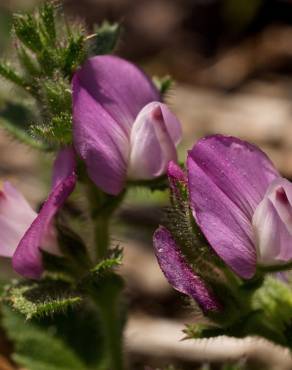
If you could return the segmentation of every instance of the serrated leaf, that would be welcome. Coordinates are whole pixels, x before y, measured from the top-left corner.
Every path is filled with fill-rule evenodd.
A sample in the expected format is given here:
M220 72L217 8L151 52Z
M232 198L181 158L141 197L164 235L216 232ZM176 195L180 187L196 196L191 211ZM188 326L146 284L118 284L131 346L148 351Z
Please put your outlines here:
M40 36L38 32L38 25L36 21L32 15L28 14L22 15L24 14L15 14L13 18L13 25L15 33L21 42L29 49L36 53L40 53L43 49L43 45Z
M95 267L91 269L91 273L96 274L102 274L110 271L114 268L120 266L122 262L123 252L118 246L117 248L111 251L111 255L110 257L105 259L98 263Z
M292 293L291 289L289 285L277 279L271 277L267 277L264 282L261 288L257 290L253 297L252 304L253 309L261 311L266 318L267 321L271 324L282 334L290 326L291 328L292 318Z
M43 48L40 52L36 54L37 56L38 63L39 63L44 74L48 77L52 78L54 74L54 73L58 68L58 57L56 52L57 51L48 47Z
M17 103L8 102L1 110L0 113L0 126L4 128L8 133L11 137L33 148L46 151L49 148L41 141L32 137L29 133L29 122L35 118L31 111L24 105Z
M82 299L80 295L72 291L70 285L60 281L52 281L44 280L37 283L29 284L31 283L24 283L11 287L8 291L5 299L11 304L14 309L25 315L26 319L30 319L34 317L42 317L55 314L60 311L62 312L74 305L79 303Z
M87 365L90 370L96 369L101 370L100 364L104 361L104 335L102 332L99 313L96 307L88 300L84 300L81 304L67 310L65 314L60 313L51 317L46 317L42 322L42 326L54 330L57 336L66 342L82 360Z
M47 104L50 110L55 116L59 116L64 119L66 114L71 111L72 106L71 91L70 85L67 81L62 78L58 78L57 80L49 80L43 81L42 85L44 96L44 103ZM71 118L70 121L71 123Z
M71 36L68 47L65 50L63 60L63 68L62 66L63 73L65 77L71 77L73 73L80 64L82 64L86 57L86 54L84 48L84 36L82 35L77 36L79 37L75 37Z
M26 49L22 47L18 48L18 58L24 71L27 76L32 78L39 77L43 73L40 69L38 64L32 55L30 55Z
M86 370L87 368L80 358L76 356L76 355L68 345L54 334L54 333L47 329L46 330L34 323L25 322L21 316L14 312L9 308L5 306L2 309L2 325L6 331L9 338L14 344L14 352L12 356L15 362L19 365L24 367L29 370Z
M52 46L54 46L56 41L56 33L55 14L55 10L53 4L48 3L50 2L45 2L41 8L40 11L40 17L42 24L43 35L50 44Z
M16 71L9 63L1 62L0 65L0 76L13 83L20 87L24 88L25 90L29 91L29 84L25 79L25 78L18 74Z
M72 142L72 119L71 114L64 112L58 116L54 116L50 122L46 124L37 124L31 125L30 130L31 135L34 137L44 141L54 146L61 146L70 145Z
M0 117L0 127L3 127L12 137L20 142L25 144L35 149L37 149L47 151L48 147L40 141L35 139L34 139L23 130L20 129L15 126L8 121Z
M96 29L96 33L88 39L89 47L89 53L92 55L100 55L112 53L117 43L120 33L120 27L118 23L111 24L105 21L100 27Z

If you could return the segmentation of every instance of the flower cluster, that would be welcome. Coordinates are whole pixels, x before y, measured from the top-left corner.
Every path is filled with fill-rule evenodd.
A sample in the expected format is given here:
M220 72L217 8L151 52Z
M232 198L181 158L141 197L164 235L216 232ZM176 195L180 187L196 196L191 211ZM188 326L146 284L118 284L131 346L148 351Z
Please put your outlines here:
M181 127L176 117L162 101L158 90L147 76L139 69L128 61L112 56L97 56L88 60L75 74L72 81L73 101L73 146L61 149L55 162L51 192L38 214L33 211L21 194L8 183L5 183L1 192L0 205L1 212L0 227L1 236L0 255L12 258L15 271L28 278L37 279L41 277L43 269L40 249L59 254L53 221L55 215L73 190L77 180L76 162L79 156L85 163L88 174L97 187L106 193L116 195L123 190L128 180L150 180L165 174L168 162L177 160L176 147L181 138Z
M175 163L177 159L176 147L181 138L181 126L176 117L162 101L160 94L149 78L139 69L129 62L114 56L98 56L89 59L75 74L72 81L73 101L73 146L61 149L55 162L51 192L38 214L34 212L23 197L8 183L4 184L0 199L1 215L1 256L12 257L14 270L28 278L40 278L43 271L40 248L59 255L53 220L55 215L73 190L77 180L76 163L78 157L84 161L89 177L105 193L117 195L125 188L127 181L140 180L150 180L166 173L167 167L172 191L176 191L177 184L181 183L188 189L189 203L194 219L215 253L237 274L244 279L250 279L255 273L258 265L270 266L288 263L292 258L291 240L292 188L290 181L282 178L264 153L254 146L235 138L216 135L201 139L187 155L187 176ZM170 283L177 289L195 298L204 310L216 310L219 306L213 294L198 274L189 266L171 233L165 227L160 227L154 236L154 243L159 263Z
M21 194L9 183L5 183L1 192L0 203L1 214L0 225L1 234L0 255L12 258L14 270L26 278L39 279L43 274L42 250L60 255L54 224L54 217L74 189L78 177L77 161L81 159L84 163L89 177L97 187L105 193L115 196L122 192L129 181L154 179L168 172L171 192L179 194L181 186L186 191L194 222L200 229L214 253L242 279L251 279L259 266L280 266L289 263L292 258L292 184L287 180L282 178L266 155L256 147L236 138L217 135L201 139L188 154L186 165L187 176L178 165L176 148L181 138L181 126L176 117L162 101L160 94L150 79L139 69L128 61L112 56L99 56L88 59L72 78L73 106L73 145L61 149L55 161L51 191L38 214L33 211ZM167 228L161 226L154 235L154 245L159 264L169 282L178 290L194 298L205 312L220 310L221 304L199 270L188 261L180 244Z
M177 165L171 163L168 170L172 191L179 191L177 187L179 183L183 182L187 188L189 196L189 204L194 220L204 235L213 251L240 277L244 279L251 279L255 274L258 267L271 267L280 269L292 260L292 184L287 180L282 178L269 159L259 148L237 138L218 135L214 135L199 140L189 152L186 164L187 170L187 177ZM170 283L178 290L193 297L205 311L217 309L219 304L199 276L191 269L170 232L164 227L159 227L154 236L154 244L157 257L161 267Z

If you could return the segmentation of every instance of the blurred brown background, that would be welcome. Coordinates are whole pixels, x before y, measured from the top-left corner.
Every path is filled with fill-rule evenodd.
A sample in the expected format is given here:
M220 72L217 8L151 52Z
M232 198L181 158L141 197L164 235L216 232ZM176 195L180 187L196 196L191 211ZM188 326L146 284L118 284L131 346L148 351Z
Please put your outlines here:
M257 144L270 155L275 164L286 177L292 178L292 1L285 0L65 0L65 10L69 17L78 17L86 19L89 30L97 23L107 20L121 23L123 30L116 53L143 66L149 74L159 76L170 74L176 82L166 99L180 119L184 129L184 140L180 150L182 160L185 156L185 150L191 147L200 136L213 133L222 133L238 136ZM163 366L169 363L177 363L185 369L193 369L196 357L200 359L200 348L192 352L188 346L179 341L184 322L195 322L196 316L184 298L171 289L160 272L151 249L151 233L159 222L159 208L167 202L166 196L135 191L128 196L126 207L118 215L113 242L120 241L125 248L125 260L122 271L128 282L127 296L130 313L126 343L132 369L143 369L142 365ZM0 178L10 178L35 205L45 197L49 174L40 176L43 163L39 163L37 154L10 140L5 134L0 134ZM0 53L6 53L9 42L10 11L30 6L34 1L1 1L0 8ZM0 104L10 87L0 88ZM126 225L134 222L136 227L134 232ZM4 265L2 272L10 268Z

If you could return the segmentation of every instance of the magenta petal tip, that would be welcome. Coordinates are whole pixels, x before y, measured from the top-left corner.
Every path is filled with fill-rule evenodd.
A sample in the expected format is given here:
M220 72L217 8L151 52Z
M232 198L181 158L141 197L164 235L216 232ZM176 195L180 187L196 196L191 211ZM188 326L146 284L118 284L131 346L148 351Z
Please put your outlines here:
M161 227L154 233L154 243L155 253L159 264L166 278L173 287L180 292L189 296L195 300L204 312L215 311L221 310L221 306L217 300L207 287L201 278L197 275L195 273L185 259L175 242L170 232L165 227Z
M15 271L26 278L35 279L39 279L43 272L41 249L44 249L52 253L56 252L56 245L46 245L46 241L49 240L50 233L54 217L67 199L74 189L77 179L75 171L76 161L69 150L65 149L60 151L54 165L53 186L48 198L45 202L39 213L21 240L12 258L12 264Z

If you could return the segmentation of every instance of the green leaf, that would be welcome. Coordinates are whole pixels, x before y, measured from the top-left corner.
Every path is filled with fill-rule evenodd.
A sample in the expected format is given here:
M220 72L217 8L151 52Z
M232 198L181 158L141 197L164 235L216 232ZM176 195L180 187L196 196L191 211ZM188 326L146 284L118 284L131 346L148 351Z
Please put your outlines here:
M101 330L101 324L99 314L97 308L93 305L91 301L85 299L81 304L68 309L65 314L60 313L55 315L52 317L47 317L42 321L42 325L50 330L54 330L55 334L67 343L91 370L96 369L101 370L100 364L104 361L104 336Z
M43 6L41 7L40 12L40 17L42 24L43 35L50 44L50 46L54 47L56 40L56 33L55 14L55 10L54 5L48 2L45 2Z
M122 264L123 250L118 247L117 247L110 252L110 257L105 259L98 263L95 267L91 269L91 273L96 274L101 274L106 273L110 271L114 268L119 266Z
M55 50L48 47L43 48L38 54L37 52L37 58L38 62L40 65L44 75L51 78L53 77L54 73L58 68L59 61L58 60L58 56Z
M86 57L86 55L84 47L84 36L82 35L77 36L79 37L75 37L71 36L69 40L69 44L67 48L64 53L62 70L65 77L69 77L71 78L73 73L77 68L80 64L82 64Z
M3 127L8 133L10 135L15 139L22 143L23 143L35 149L47 151L49 149L48 148L45 144L38 140L34 139L27 133L23 130L17 127L7 120L4 119L0 117L0 127Z
M25 78L18 74L14 68L8 63L2 62L0 62L0 76L13 83L20 87L24 88L25 90L29 91L29 85Z
M231 303L226 302L225 308L222 314L224 320L219 320L214 324L194 325L188 326L185 332L188 337L196 338L200 337L203 338L221 335L226 335L238 337L244 337L248 335L256 335L261 336L276 343L289 347L292 345L292 337L291 333L292 327L292 294L291 287L287 284L268 275L260 286L256 284L252 285L247 281L238 287L238 296L242 298L240 304L237 308L237 315L230 315L230 307ZM223 297L225 303L226 299L222 293L217 296Z
M79 303L83 299L77 293L72 291L71 286L67 283L59 281L43 280L36 283L21 283L8 289L5 300L11 304L14 309L25 315L26 319L30 319L34 317L42 317L55 314L58 312L67 310L69 307Z
M17 364L26 368L29 370L86 370L87 368L83 362L64 341L57 337L53 331L45 330L35 323L25 322L21 316L14 312L9 308L5 306L2 309L2 325L6 331L9 338L14 344L14 352L12 356L14 360Z
M187 324L184 330L183 331L186 336L184 339L192 339L205 338L216 337L225 333L224 329L215 326L211 324L205 324L198 323L194 324Z
M40 37L38 24L36 20L32 15L28 14L15 14L13 17L13 24L16 35L23 44L29 49L36 53L40 53L43 49L43 45L42 41Z
M68 82L62 78L58 78L57 80L48 80L42 81L43 96L44 103L52 114L59 117L64 119L68 113L71 113L72 105L71 90L70 86ZM68 120L67 118L65 124ZM70 122L71 124L71 117Z
M29 54L25 48L21 47L19 48L18 49L18 58L25 73L29 78L39 77L42 73L37 62L32 55Z
M6 102L4 106L0 111L0 126L5 129L10 136L15 139L31 147L32 148L47 151L49 148L41 141L33 138L29 133L29 122L35 119L35 117L29 108L19 103Z
M264 320L277 331L280 338L286 335L286 339L292 344L292 336L288 333L291 331L292 323L292 291L289 285L277 279L271 277L267 277L262 286L254 295L252 301L252 306L254 310L257 310Z
M113 52L119 38L120 32L120 28L119 24L115 23L111 24L107 22L103 22L101 26L96 29L95 34L88 38L87 37L89 53L91 55L99 55L108 54Z
M72 143L72 119L71 114L65 112L57 116L53 117L50 123L46 124L35 124L30 126L30 132L32 136L48 143L52 146L63 146L68 145Z
M172 87L174 83L173 78L172 80L171 76L168 75L161 78L160 78L156 76L153 77L153 81L155 85L160 92L160 93L162 96L163 97L167 94Z

